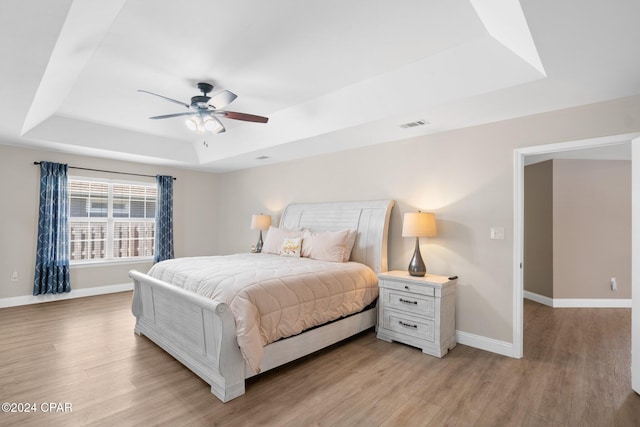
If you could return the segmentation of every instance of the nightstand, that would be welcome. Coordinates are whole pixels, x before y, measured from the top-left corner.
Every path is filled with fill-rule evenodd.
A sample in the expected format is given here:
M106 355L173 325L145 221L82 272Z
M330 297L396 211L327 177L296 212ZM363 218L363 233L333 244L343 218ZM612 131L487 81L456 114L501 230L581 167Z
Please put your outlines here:
M438 357L442 357L456 345L455 328L456 289L457 279L450 279L446 277L428 274L423 277L410 276L408 272L396 270L378 274L380 292L379 297L377 338L389 342L395 341L421 348L424 353Z

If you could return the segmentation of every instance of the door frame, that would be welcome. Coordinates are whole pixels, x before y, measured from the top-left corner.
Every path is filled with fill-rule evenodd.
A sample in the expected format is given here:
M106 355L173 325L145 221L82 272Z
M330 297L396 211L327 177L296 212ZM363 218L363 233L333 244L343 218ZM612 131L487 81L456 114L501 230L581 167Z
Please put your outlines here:
M630 141L632 149L632 261L640 256L640 133L618 135L520 148L514 150L514 243L513 266L513 358L523 358L523 270L524 240L524 175L525 157L532 155L557 153L582 149L604 147ZM632 262L632 388L640 394L640 263Z

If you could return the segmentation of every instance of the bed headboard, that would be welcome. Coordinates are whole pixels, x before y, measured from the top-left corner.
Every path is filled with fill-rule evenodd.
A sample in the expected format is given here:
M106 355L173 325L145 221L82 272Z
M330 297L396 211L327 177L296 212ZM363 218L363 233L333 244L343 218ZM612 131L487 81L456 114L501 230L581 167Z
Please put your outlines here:
M394 204L394 200L383 200L379 201L306 203L294 203L287 206L282 214L280 222L280 228L291 229L300 229L307 228L314 231L334 231L348 228L357 231L357 237L352 251L350 260L366 264L378 273L387 271L387 243L390 214Z

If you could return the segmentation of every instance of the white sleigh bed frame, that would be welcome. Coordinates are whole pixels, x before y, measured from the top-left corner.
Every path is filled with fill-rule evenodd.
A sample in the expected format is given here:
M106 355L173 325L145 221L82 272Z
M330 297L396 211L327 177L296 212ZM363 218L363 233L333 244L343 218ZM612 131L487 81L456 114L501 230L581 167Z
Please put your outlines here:
M245 379L255 375L244 361L237 343L235 320L227 304L201 296L133 270L129 274L134 281L132 311L136 319L135 334L146 336L211 385L211 392L222 401L226 402L245 393ZM279 227L288 229L337 230L348 228L357 230L358 234L350 260L368 265L377 273L387 271L387 238L390 215L394 202L389 200L379 201L291 204L283 211ZM261 373L314 352L376 325L377 311L375 307L359 313L285 339L279 340L264 347L264 358L261 364Z

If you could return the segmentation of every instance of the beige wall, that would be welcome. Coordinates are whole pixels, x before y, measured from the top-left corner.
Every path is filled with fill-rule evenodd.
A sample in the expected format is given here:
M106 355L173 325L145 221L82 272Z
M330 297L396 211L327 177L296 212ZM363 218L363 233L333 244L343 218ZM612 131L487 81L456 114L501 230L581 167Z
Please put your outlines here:
M524 290L550 298L554 298L553 267L553 162L549 160L544 162L529 165L524 168L524 251L523 284Z
M401 237L402 213L419 209L436 212L440 236L433 239L423 239L422 252L429 271L435 274L458 275L457 330L508 342L512 342L513 306L513 169L515 148L640 131L640 96L623 99L406 140L225 174L219 178L219 192L225 206L220 212L221 229L219 234L224 252L246 251L258 236L249 230L250 214L262 211L278 215L288 202L374 199L391 198L398 202L391 216L389 263L391 269L406 269L412 252L412 240ZM491 226L505 227L505 240L489 240Z
M216 216L217 195L215 191L217 176L213 174L196 172L186 170L65 154L5 145L0 145L0 198L2 205L0 212L0 298L31 295L33 287L38 209L39 168L32 163L41 160L61 162L74 166L154 175L165 174L177 177L174 186L174 216L175 250L176 256L211 254L217 252L216 226L218 222ZM148 270L150 263L124 264L99 267L71 267L72 290L116 284L130 283L127 273L130 269ZM85 176L103 176L111 179L142 180L154 182L154 178L145 178L73 170L69 173ZM19 281L13 283L10 279L13 271L18 271Z
M525 194L524 289L542 296L559 299L631 299L631 162L606 160L556 160L525 166ZM610 280L613 276L618 280L618 290L611 292Z
M554 240L553 259L554 273L554 298L631 299L631 161L581 160L553 160L554 211L553 226ZM619 289L615 292L611 292L610 277L616 277Z
M413 240L401 237L402 213L419 209L436 212L440 236L433 239L423 239L422 252L429 271L435 274L458 275L457 330L507 342L512 342L513 314L513 169L515 148L640 131L640 96L607 102L342 152L218 175L191 172L0 146L0 175L4 181L19 177L31 183L25 192L2 188L3 200L19 200L22 206L2 210L0 269L2 296L30 294L30 285L18 288L9 280L10 272L17 268L32 277L37 201L37 169L30 164L35 160L55 160L91 167L173 174L178 177L176 192L185 198L176 202L176 255L181 256L211 252L229 253L246 251L257 239L257 233L249 229L251 214L262 212L278 215L288 202L374 199L393 198L398 203L391 216L389 266L393 269L406 269L413 250ZM491 226L503 226L506 233L505 240L489 240ZM94 278L82 277L94 286L102 285L102 273L86 273ZM109 281L121 283L127 279L123 274L117 273ZM8 242L22 239L15 250ZM195 191L189 185L197 185L202 193Z

